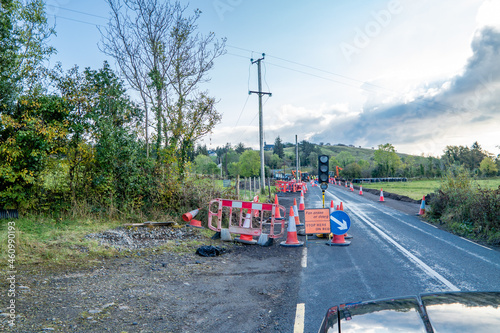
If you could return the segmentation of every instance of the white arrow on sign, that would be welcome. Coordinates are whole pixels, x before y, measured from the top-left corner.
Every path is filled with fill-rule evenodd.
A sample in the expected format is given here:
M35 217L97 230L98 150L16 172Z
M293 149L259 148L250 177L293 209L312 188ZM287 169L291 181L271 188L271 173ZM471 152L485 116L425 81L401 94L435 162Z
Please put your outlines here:
M334 217L332 216L330 216L330 219L334 222L339 225L338 229L340 230L344 230L348 229L347 222L344 220L340 221Z

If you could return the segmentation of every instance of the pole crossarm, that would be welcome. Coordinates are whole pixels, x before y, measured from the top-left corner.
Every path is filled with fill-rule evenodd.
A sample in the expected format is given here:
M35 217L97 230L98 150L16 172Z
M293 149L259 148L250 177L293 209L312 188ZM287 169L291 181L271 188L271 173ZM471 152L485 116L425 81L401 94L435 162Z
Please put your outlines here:
M251 93L262 95L267 95L272 96L272 93L268 92L251 91L250 92L249 90L249 94L253 94Z

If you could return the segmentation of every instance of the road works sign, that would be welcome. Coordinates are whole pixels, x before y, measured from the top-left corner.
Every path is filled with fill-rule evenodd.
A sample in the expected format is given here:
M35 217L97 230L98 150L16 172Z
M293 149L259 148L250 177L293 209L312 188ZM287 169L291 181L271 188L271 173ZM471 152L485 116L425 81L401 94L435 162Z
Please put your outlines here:
M346 234L350 227L351 222L349 216L343 211L337 210L339 211L335 211L330 214L330 226L331 232L335 235L341 235Z
M305 223L305 234L321 234L330 233L330 221L329 223L330 218L329 209L304 209Z

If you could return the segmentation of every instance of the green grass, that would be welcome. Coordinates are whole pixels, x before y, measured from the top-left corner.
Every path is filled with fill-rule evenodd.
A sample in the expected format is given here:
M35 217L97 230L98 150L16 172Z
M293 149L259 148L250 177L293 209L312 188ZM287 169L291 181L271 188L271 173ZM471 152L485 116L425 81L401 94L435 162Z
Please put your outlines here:
M85 239L84 235L114 228L121 223L114 221L98 221L87 218L76 219L72 218L55 218L29 216L13 220L0 219L0 266L7 265L7 223L11 221L15 222L16 258L16 265L33 264L65 265L69 266L73 264L77 265L101 256L110 256L116 254L116 250L99 246L96 241Z
M481 179L477 180L478 185L482 188L491 189L498 189L500 185L500 178L490 178L488 179Z
M439 178L434 180L419 180L404 182L387 182L367 184L363 184L363 188L378 189L382 188L385 191L401 195L407 196L413 199L418 200L422 199L422 196L432 193L440 187L442 181ZM490 178L488 179L480 179L475 181L481 188L497 189L500 184L500 178Z
M399 182L387 182L367 184L363 184L363 188L377 189L381 189L381 188L385 191L397 194L406 196L416 200L420 200L423 196L435 191L441 185L441 180L417 180L419 181Z

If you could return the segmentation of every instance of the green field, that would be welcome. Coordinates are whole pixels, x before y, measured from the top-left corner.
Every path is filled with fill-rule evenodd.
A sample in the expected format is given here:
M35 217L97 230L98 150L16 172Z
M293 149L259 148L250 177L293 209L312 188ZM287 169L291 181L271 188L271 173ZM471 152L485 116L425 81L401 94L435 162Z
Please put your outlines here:
M382 188L385 191L401 195L407 196L413 199L418 200L422 199L422 196L432 193L440 187L442 180L437 179L435 180L420 180L404 182L387 182L367 184L363 184L363 188L378 189ZM496 189L500 186L500 178L492 178L490 179L483 179L475 181L481 188Z

